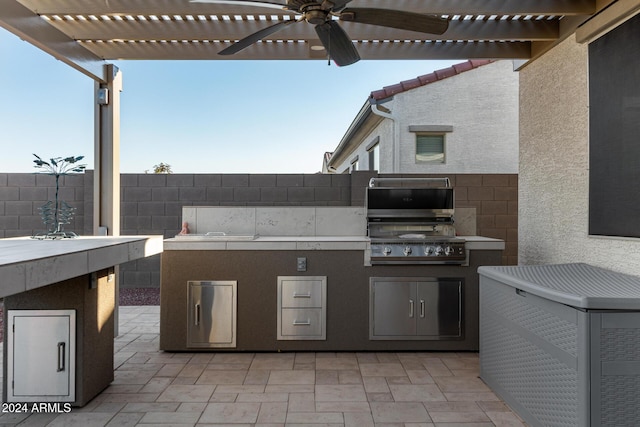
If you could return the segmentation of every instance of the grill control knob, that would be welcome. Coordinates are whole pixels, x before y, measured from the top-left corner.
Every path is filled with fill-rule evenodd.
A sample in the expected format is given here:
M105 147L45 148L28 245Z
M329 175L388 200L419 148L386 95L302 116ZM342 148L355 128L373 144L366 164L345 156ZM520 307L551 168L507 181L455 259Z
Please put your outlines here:
M447 255L448 256L453 254L454 253L454 249L450 246L448 246L444 249L445 255Z
M408 246L404 248L403 252L405 256L409 256L412 252L412 251L411 247Z
M444 249L440 246L436 246L435 249L435 254L436 256L440 256L442 254L443 250Z
M383 251L382 251L385 256L388 256L392 251L390 247L384 247Z
M426 246L424 249L424 254L428 256L433 254L434 250L435 249L431 246Z

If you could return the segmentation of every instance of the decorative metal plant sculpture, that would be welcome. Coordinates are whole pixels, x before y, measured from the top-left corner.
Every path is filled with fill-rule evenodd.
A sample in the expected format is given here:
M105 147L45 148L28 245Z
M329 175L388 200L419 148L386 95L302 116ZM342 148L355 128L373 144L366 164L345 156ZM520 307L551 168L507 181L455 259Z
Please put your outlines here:
M33 155L37 158L33 161L35 164L35 168L42 169L44 174L55 176L55 182L56 188L54 201L49 201L39 208L44 223L47 228L48 232L35 235L34 238L43 239L54 239L78 237L74 232L65 232L63 229L65 225L70 223L74 215L76 208L72 207L65 201L59 201L59 180L61 176L82 172L86 169L86 164L76 164L85 157L83 156L72 156L64 158L57 157L49 159L49 163L37 155Z

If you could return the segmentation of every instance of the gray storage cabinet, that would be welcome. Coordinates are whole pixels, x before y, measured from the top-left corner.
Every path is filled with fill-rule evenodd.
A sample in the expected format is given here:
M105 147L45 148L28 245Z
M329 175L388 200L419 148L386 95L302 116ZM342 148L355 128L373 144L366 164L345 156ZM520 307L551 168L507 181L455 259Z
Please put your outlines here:
M480 377L531 426L640 426L640 278L614 272L585 264L562 264L560 265L480 267Z

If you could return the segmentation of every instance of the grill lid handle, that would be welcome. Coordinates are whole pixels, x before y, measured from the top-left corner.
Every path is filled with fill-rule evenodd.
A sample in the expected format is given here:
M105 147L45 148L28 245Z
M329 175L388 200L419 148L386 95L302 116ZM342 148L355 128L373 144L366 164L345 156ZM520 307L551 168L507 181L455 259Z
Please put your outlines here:
M370 178L369 184L369 188L380 187L403 187L405 183L409 184L414 187L429 187L433 188L437 187L442 188L452 188L449 177L435 178L377 178Z

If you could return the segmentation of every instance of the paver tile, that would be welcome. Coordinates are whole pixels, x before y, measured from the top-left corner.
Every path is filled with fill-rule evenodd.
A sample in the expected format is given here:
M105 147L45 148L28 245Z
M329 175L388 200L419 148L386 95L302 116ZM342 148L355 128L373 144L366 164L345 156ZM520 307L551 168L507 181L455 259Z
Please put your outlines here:
M315 371L311 370L271 370L267 384L270 385L290 385L313 384L315 383Z
M157 400L159 402L208 402L216 387L209 385L170 385L160 395Z
M380 363L360 363L360 370L363 377L368 376L393 377L399 377L406 376L406 372L403 367L401 363L393 363L384 362Z
M230 423L256 423L260 408L260 403L250 402L245 403L209 403L198 422L202 424L211 424L215 423L219 424Z
M423 422L432 422L425 408L421 403L415 402L371 402L370 404L373 417L375 423L400 423Z
M315 398L316 402L337 401L341 402L348 401L352 402L357 401L366 402L367 400L366 394L363 386L359 385L316 385L315 390Z

